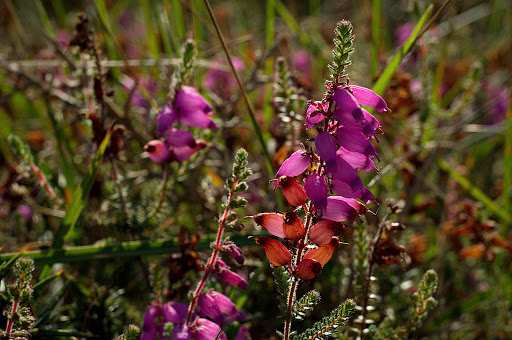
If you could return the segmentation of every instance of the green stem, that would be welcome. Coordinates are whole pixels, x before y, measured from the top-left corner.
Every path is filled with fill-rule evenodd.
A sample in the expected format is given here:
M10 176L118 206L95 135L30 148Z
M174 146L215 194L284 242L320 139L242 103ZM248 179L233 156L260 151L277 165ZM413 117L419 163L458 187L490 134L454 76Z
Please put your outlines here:
M204 0L205 5L207 9L218 36L223 48L226 55L227 60L231 68L241 92L242 96L247 107L250 119L264 154L266 167L269 174L269 178L271 178L274 172L272 165L272 161L269 153L262 133L258 123L255 117L255 111L251 103L245 90L239 75L233 64L231 56L228 48L212 9L210 5L208 0Z

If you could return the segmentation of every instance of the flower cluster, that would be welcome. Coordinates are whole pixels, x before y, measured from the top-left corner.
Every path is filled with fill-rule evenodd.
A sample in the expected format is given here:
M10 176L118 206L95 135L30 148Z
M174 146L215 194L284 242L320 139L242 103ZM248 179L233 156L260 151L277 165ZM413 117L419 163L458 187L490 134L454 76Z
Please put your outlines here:
M311 102L307 110L305 125L309 128L316 127L318 134L308 142L315 144L296 151L283 162L274 179L274 188L281 188L284 196L293 209L284 213L264 213L253 216L255 223L263 227L273 235L286 240L287 247L275 239L264 236L256 237L256 243L264 247L267 256L274 267L286 266L297 279L311 279L320 273L323 266L330 260L334 251L341 243L335 234L343 228L345 222L353 222L368 210L365 205L375 200L373 194L364 186L357 172L362 169L368 172L376 169L373 159L378 159L378 153L370 140L377 139L376 131L380 130L380 125L376 118L362 106L370 107L379 112L384 112L389 110L385 101L371 90L364 87L333 83L329 85L326 97L321 101ZM304 211L305 222L298 216Z
M172 339L177 340L203 340L216 339L221 330L221 326L230 322L245 319L245 315L239 311L230 299L221 293L215 291L211 291L203 294L199 297L198 308L199 315L192 313L192 322L186 323L188 312L188 306L177 302L171 302L161 305L155 303L150 305L147 309L144 316L143 331L140 340L151 340L159 338L162 340ZM227 340L226 335L222 332L220 339ZM242 326L240 328L241 335L244 330ZM215 322L208 319L206 317L212 318ZM171 328L170 334L166 332ZM169 323L172 325L165 325Z
M157 163L162 163L171 160L182 162L188 159L198 151L206 146L205 140L197 140L189 131L180 129L172 126L176 123L180 123L187 126L194 127L212 129L216 129L217 125L211 117L214 111L212 107L195 88L188 86L182 86L176 93L172 102L164 107L157 117L157 134L165 140L158 139L152 140L145 145L144 149L148 154L150 159Z
M141 339L146 340L156 339L157 335L163 340L170 339L189 340L216 339L219 335L219 339L227 339L225 334L221 333L223 327L235 321L245 321L245 315L239 311L233 302L226 296L219 292L205 289L209 276L214 276L235 287L242 289L248 289L248 281L232 270L221 258L221 253L224 253L239 264L244 264L244 258L241 249L227 237L222 237L226 228L238 229L240 223L237 218L237 214L232 209L244 207L246 203L245 198L238 196L247 189L246 179L253 173L247 166L248 153L244 150L238 150L233 168L232 177L226 181L227 199L224 205L224 210L219 217L217 237L212 244L213 251L204 268L204 274L197 286L192 293L192 297L188 307L177 302L171 302L163 305L158 302L152 304L146 309ZM247 338L245 328L240 325L236 339L241 340Z

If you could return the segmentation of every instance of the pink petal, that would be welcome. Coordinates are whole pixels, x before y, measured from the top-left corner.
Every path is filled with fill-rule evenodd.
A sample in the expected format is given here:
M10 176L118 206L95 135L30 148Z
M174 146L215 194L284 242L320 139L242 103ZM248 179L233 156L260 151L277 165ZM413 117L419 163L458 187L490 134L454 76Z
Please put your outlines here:
M172 301L162 306L162 314L165 322L171 322L176 323L185 321L188 314L188 306L174 301Z
M185 110L199 110L206 114L212 114L213 109L209 102L205 100L203 96L194 88L189 86L183 86L177 93L175 97L174 103L176 108L180 111Z
M162 141L158 140L153 140L151 141L150 141L144 146L144 150L148 153L149 158L154 162L157 163L161 163L167 160L171 155L171 154L167 146Z
M192 333L191 329L187 326L183 324L178 324L177 326L176 324L172 331L172 339L175 340L191 340L192 338ZM155 337L153 340L156 339Z
M347 162L338 154L336 158L337 164L337 171L332 174L332 178L331 182L332 186L332 190L336 193L337 187L339 184L339 182L343 183L349 187L353 191L361 190L363 188L363 184L360 178L355 171L351 165ZM339 192L338 195L342 195Z
M385 101L378 95L370 89L353 85L349 86L353 93L354 96L361 105L368 106L373 108L382 113L382 112L389 111L389 109Z
M365 136L375 138L375 130L371 123L364 119L361 121L355 119L352 115L340 113L335 112L335 116L337 120L342 126L350 129L356 131L362 132ZM362 109L364 113L364 111L366 110Z
M349 92L342 88L338 88L334 93L333 97L335 101L339 108L334 114L334 118L339 121L340 115L345 114L351 114L356 120L361 121L363 118L363 112L359 105L359 104L355 97Z
M309 128L311 128L316 124L322 121L325 117L323 113L327 111L327 106L320 101L317 101L308 106L308 108L306 114L305 125Z
M194 340L210 340L217 339L218 335L222 332L219 338L219 339L223 340L227 340L226 334L221 331L221 327L215 323L211 321L206 319L200 318L197 322L194 331Z
M345 147L340 147L337 152L337 154L353 167L356 171L362 169L368 173L372 170L377 170L373 161L367 156L363 154L356 152L350 151L344 148Z
M353 221L357 218L358 214L356 210L339 197L337 196L332 196L327 198L327 207L323 215L323 218L338 222L347 221Z
M374 129L374 130L378 130L381 126L378 120L370 113L367 110L363 109L364 119L365 120L371 124Z
M278 177L285 176L294 177L300 175L307 169L310 164L310 157L305 154L307 150L301 149L292 154L289 158L285 160L281 166L276 174L275 179L280 178ZM274 182L274 187L278 185L275 180Z
M321 216L323 212L327 205L327 201L328 189L324 177L321 176L315 173L313 173L307 177L305 182L304 187L308 196L313 203L316 210L317 210Z
M196 143L194 138L191 133L185 130L181 130L173 128L169 128L166 133L165 141L168 146L174 146L179 147L184 146L195 147Z
M176 111L170 105L166 105L163 110L159 113L156 120L157 120L157 127L156 131L159 136L164 136L166 130L169 129L176 120L178 117Z
M335 138L331 134L327 132L319 133L315 138L315 144L318 154L325 162L328 170L332 172L336 172L336 153L337 147Z
M183 124L194 127L203 128L207 128L212 130L217 128L218 126L209 116L199 109L190 109L186 108L188 109L183 109L179 111L178 120Z
M336 133L336 138L339 145L345 148L350 151L357 152L363 154L372 158L377 157L378 159L378 154L375 148L371 142L360 132L349 129L344 127L340 127Z

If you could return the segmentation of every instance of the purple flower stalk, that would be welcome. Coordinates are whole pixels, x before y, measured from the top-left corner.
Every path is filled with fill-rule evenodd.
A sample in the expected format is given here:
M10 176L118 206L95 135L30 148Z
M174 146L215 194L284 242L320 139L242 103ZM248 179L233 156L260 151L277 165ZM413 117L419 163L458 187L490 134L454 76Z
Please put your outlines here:
M341 244L335 233L341 230L343 226L342 222L353 222L368 210L365 205L375 200L373 194L364 186L357 172L361 170L368 172L376 169L373 159L380 159L372 142L380 128L380 122L364 107L369 107L379 112L390 111L384 100L370 89L354 85L346 86L331 85L328 96L322 101L311 102L307 110L305 124L310 129L322 123L314 140L314 145L296 151L284 162L277 172L274 181L274 188L279 187L290 205L306 211L306 223L302 222L294 211L283 213L267 213L254 216L254 221L266 229L272 234L295 244L297 261L292 261L292 253L279 241L265 237L256 237L256 243L264 247L266 255L274 266L286 266L295 277L301 279L311 279L320 273L322 267L328 262L336 248ZM319 246L304 253L306 245L311 241ZM312 226L313 217L322 220ZM302 179L297 181L299 175Z

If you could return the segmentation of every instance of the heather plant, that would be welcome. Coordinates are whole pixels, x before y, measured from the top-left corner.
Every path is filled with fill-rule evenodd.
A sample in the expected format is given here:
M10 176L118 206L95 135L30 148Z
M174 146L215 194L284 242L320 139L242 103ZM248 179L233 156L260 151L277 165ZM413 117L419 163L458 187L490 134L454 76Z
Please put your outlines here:
M1 339L410 339L512 339L512 236L511 232L512 136L510 109L510 1L449 0L295 1L269 0L261 2L217 0L105 1L7 1L0 2L0 310Z
M327 90L324 99L309 103L304 123L310 129L316 127L317 134L285 160L274 177L274 189L280 188L290 207L286 213L262 213L251 217L253 221L284 242L265 236L257 236L254 242L264 248L271 265L276 268L276 281L281 297L280 308L285 320L283 333L279 332L283 339L323 339L339 333L338 328L344 325L356 311L356 301L348 299L327 316L302 333L298 333L291 328L293 319L301 320L318 303L320 296L317 291L310 291L297 301L296 294L300 280L310 280L318 276L340 245L349 245L339 240L337 234L368 212L367 204L375 201L375 197L362 183L356 170L377 170L373 159L379 160L379 156L370 140L378 140L376 134L382 128L375 117L362 106L370 107L382 114L390 110L384 100L370 89L350 84L347 68L350 64L350 54L354 52L352 26L349 21L340 21L335 30L333 62L329 67L332 77L325 83ZM391 235L392 231L400 228L400 224L384 221L366 250L364 228L359 239L359 247L364 247L359 253L357 278L365 287L361 294L362 308L360 329L352 328L361 339L369 332L365 325L373 320L367 319L369 292L373 264L401 262L399 256L405 249L394 242ZM437 277L434 271L430 271L420 286L416 312L409 326L396 332L404 336L420 325L426 314L436 303L432 296L436 286ZM284 62L279 59L277 67L276 93L278 97L275 101L280 112L289 112L291 125L297 93L285 85L289 81Z

